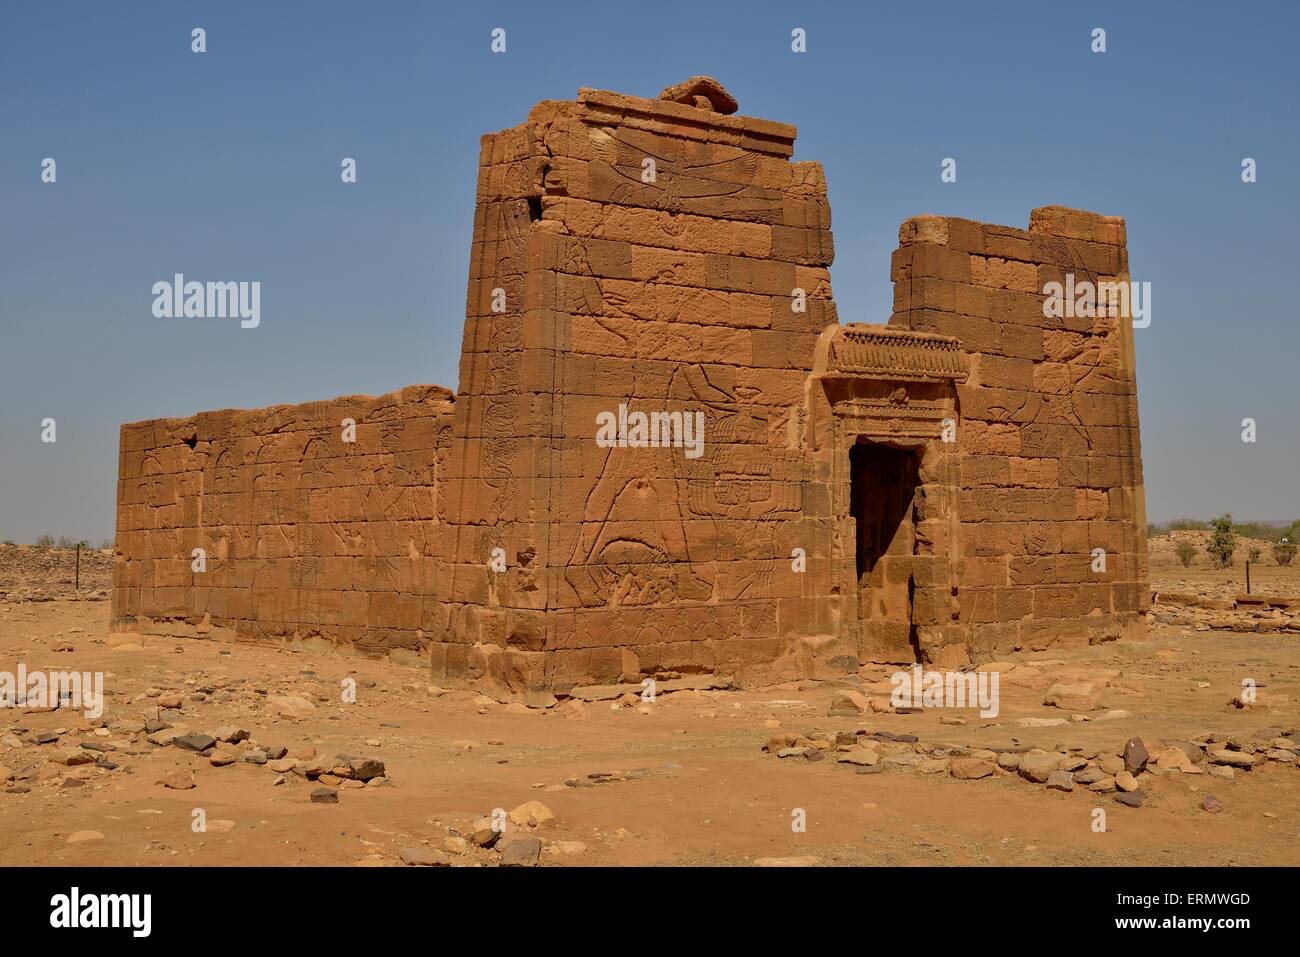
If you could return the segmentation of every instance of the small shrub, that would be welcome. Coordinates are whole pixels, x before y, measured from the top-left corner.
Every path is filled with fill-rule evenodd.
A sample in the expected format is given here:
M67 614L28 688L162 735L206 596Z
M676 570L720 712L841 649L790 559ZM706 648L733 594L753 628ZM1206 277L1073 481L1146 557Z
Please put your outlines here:
M35 541L35 546L42 548L49 548L54 546L55 541L51 535L40 535Z
M1248 560L1251 562L1258 562L1261 555L1261 549L1256 546L1251 546L1248 552Z
M1272 552L1276 562L1280 566L1289 566L1297 553L1297 547L1295 543L1284 538L1280 541L1272 544Z
M1175 547L1175 553L1184 568L1189 567L1196 551L1195 547L1189 541L1183 540L1177 543Z
M1230 512L1211 521L1213 534L1206 549L1216 568L1224 568L1230 565L1235 548L1236 541Z

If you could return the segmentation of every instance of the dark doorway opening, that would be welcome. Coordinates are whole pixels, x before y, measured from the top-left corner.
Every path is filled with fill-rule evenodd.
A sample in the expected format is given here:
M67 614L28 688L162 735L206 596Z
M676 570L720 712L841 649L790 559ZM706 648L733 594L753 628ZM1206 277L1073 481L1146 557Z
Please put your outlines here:
M917 661L917 640L913 619L914 588L913 565L916 543L914 512L916 491L919 483L919 454L915 451L860 440L850 450L850 508L854 523L859 613L863 631L862 652L870 661Z

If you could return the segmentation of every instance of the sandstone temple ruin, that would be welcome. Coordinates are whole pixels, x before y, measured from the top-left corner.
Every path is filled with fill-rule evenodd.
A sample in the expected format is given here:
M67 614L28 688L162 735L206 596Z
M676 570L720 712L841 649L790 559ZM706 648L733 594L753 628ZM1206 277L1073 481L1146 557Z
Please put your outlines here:
M860 663L926 661L953 668L1007 650L1102 641L1140 633L1149 596L1132 325L1124 315L1050 317L1043 307L1049 282L1128 281L1124 220L1061 207L1033 209L1028 230L929 215L904 221L893 257L894 309L886 324L840 323L831 291L831 214L821 165L792 161L795 127L736 114L737 102L716 82L700 76L649 99L584 88L575 101L540 102L521 125L482 137L458 392L422 384L388 394L131 423L121 428L113 616L116 629L199 623L242 639L319 638L371 652L418 648L440 676L493 680L514 690L548 690L667 674L725 674L750 685L857 669Z

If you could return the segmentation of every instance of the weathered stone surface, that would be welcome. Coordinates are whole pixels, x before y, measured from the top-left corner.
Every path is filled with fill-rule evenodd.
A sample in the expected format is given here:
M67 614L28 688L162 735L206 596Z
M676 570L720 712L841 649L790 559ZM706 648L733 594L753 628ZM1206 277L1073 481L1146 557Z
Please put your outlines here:
M520 827L539 827L555 823L555 815L546 805L539 801L533 800L520 805L509 812L508 817L513 824Z
M1123 757L1125 769L1132 774L1136 774L1144 769L1149 759L1149 754L1141 739L1135 737L1126 742L1123 752Z
M875 766L879 761L879 754L876 750L869 748L854 748L840 754L836 757L837 762L849 764L856 766Z
M1026 779L1036 783L1046 783L1051 775L1058 767L1064 756L1058 753L1051 752L1031 751L1021 756L1018 768L1019 774Z
M538 862L541 849L541 840L534 837L510 836L498 842L496 848L500 854L500 866L535 866Z
M404 864L416 866L450 866L450 860L445 853L431 848L419 847L403 847L398 854Z
M963 780L973 780L983 778L993 774L994 766L990 761L968 757L966 758L955 758L950 763L950 772L953 777Z
M870 704L868 698L857 691L838 691L832 698L829 710L830 716L857 716L871 712Z
M1048 777L1046 784L1049 789L1054 789L1069 792L1074 791L1073 773L1062 770L1054 770Z
M1084 712L1096 710L1102 690L1099 686L1086 682L1077 682L1073 683L1057 684L1049 688L1043 704L1072 712Z
M202 734L186 734L174 738L172 743L177 747L187 751L203 752L215 746L217 740L210 735Z

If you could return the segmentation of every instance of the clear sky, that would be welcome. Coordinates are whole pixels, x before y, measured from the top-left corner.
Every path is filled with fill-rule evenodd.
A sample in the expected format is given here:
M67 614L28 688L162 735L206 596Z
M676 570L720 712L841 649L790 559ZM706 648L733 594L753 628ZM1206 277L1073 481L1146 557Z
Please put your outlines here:
M113 534L118 425L124 421L387 391L416 382L456 385L480 133L519 124L533 103L595 87L648 96L697 72L717 76L739 100L742 113L797 124L796 158L821 160L828 176L837 258L831 274L842 321L885 322L890 310L889 258L901 220L926 212L1026 227L1031 207L1056 203L1127 217L1132 279L1152 283L1153 324L1135 332L1148 509L1151 520L1232 512L1240 520L1300 516L1297 377L1300 246L1298 3L946 3L642 3L32 2L0 3L0 539L30 541L42 533L100 540ZM179 272L192 279L261 281L261 322L155 319L151 286ZM357 159L358 183L341 183L340 160ZM1242 158L1257 159L1258 183L1241 183ZM958 159L957 182L940 182L942 158ZM192 28L207 30L207 53L191 53ZM807 30L807 53L790 52L793 28ZM1092 28L1106 29L1107 52L1090 52ZM506 53L490 52L491 30L506 29ZM1240 441L1244 417L1257 420L1257 442ZM57 442L41 442L42 419L57 420ZM40 181L44 158L56 159L57 182Z

